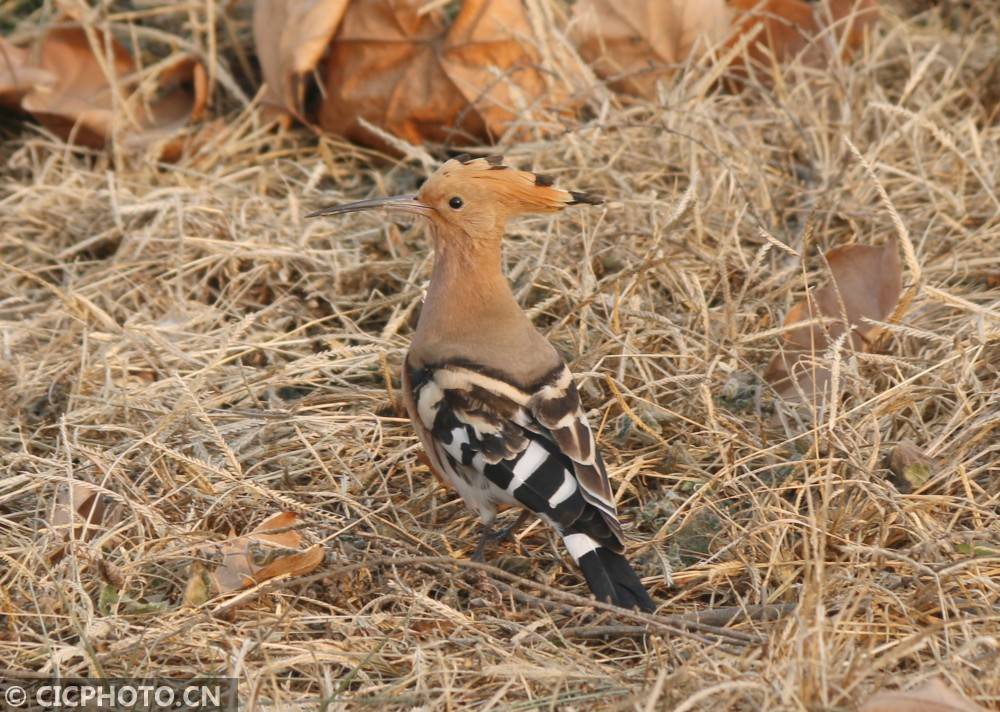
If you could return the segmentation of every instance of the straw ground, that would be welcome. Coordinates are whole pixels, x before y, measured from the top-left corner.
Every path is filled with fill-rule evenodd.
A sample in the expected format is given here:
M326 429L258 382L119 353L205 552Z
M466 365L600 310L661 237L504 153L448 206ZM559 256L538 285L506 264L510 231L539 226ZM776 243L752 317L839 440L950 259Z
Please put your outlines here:
M1000 703L1000 237L997 10L991 2L923 8L893 4L877 37L851 62L822 72L792 65L773 84L732 95L713 89L711 60L687 69L652 103L623 101L596 87L584 118L556 137L505 145L508 161L553 175L561 185L605 194L608 206L517 222L504 257L517 297L574 368L608 463L637 564L664 616L640 636L641 621L575 605L586 588L543 526L528 526L495 553L494 565L546 588L465 564L475 542L476 521L429 473L398 405L398 371L432 259L419 230L360 215L329 222L302 221L302 213L323 203L413 188L424 174L419 161L388 161L301 129L276 138L234 99L227 129L206 148L173 167L153 167L117 153L72 150L30 125L5 123L0 174L0 654L7 669L68 674L228 674L239 678L245 708L528 709L851 710L878 688L908 686L940 674L988 709ZM776 346L784 312L824 275L820 252L846 243L880 244L895 235L906 258L907 307L870 354L843 354L835 363L841 399L818 419L779 407L759 377ZM248 530L281 509L299 512L303 537L326 547L324 566L305 580L278 580L190 608L181 604L200 543ZM69 482L98 497L102 522L64 538L48 526ZM885 456L905 438L933 457L929 482L909 493L885 468ZM698 611L745 608L724 630L689 625ZM245 41L245 25L236 24L230 42Z

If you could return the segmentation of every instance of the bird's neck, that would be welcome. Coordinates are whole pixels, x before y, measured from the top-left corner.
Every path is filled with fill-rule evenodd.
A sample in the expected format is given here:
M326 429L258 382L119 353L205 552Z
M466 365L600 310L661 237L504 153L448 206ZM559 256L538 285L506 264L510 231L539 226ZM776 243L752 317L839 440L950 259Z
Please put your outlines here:
M475 240L463 235L450 240L435 235L434 270L407 359L410 369L458 360L473 363L502 373L513 383L533 384L562 362L552 345L536 330L517 302L500 267L500 236L490 240Z
M439 234L435 240L435 262L431 280L411 346L410 363L414 367L456 358L474 360L482 365L525 372L525 377L533 375L534 363L520 363L528 353L542 357L552 348L536 331L516 301L501 270L501 248L499 236L496 240L444 239Z
M435 262L423 310L429 319L437 321L436 327L447 327L450 332L474 323L486 317L493 319L522 314L502 271L501 244L500 239L474 240L446 240L439 237L435 242Z

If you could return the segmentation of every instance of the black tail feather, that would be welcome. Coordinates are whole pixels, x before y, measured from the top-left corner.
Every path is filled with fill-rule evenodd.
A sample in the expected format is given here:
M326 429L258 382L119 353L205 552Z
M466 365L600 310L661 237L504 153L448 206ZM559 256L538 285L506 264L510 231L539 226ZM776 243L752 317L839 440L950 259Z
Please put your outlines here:
M598 600L612 603L625 608L636 608L645 612L655 611L655 605L637 575L623 555L615 552L603 546L598 546L579 558L578 563L588 585Z

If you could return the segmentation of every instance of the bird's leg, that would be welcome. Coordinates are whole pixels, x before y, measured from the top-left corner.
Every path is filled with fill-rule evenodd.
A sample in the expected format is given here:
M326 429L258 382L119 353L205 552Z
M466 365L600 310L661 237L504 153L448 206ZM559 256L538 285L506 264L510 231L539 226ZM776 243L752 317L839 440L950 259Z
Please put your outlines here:
M476 549L470 558L474 561L483 561L486 548L488 544L501 542L510 537L515 530L523 524L529 513L527 510L522 510L517 519L509 526L496 531L492 529L491 525L483 524L481 531L481 537Z
M497 532L495 536L495 542L501 542L511 537L511 536L526 520L529 516L530 512L524 508L519 514L517 518L513 523Z

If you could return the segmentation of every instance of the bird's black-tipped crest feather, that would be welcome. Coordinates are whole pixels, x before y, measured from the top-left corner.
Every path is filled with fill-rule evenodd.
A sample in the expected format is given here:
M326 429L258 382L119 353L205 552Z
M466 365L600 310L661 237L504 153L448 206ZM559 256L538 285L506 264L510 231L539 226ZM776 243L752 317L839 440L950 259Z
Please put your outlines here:
M595 205L600 205L604 203L603 198L589 193L574 191L569 191L573 199L568 205L586 204Z

